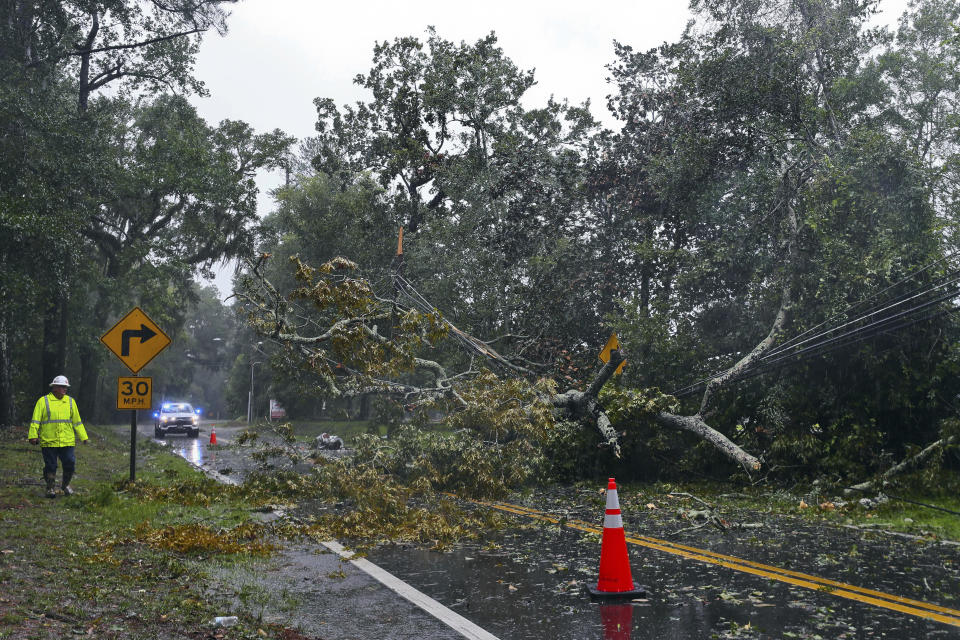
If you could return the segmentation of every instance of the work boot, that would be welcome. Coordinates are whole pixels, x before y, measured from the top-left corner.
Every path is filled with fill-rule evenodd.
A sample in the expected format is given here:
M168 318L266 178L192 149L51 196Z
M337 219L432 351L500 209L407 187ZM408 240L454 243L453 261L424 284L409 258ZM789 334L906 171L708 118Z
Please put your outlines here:
M55 485L55 479L56 479L54 474L45 474L44 478L46 482L46 494L45 494L47 498L56 498Z
M75 492L69 485L73 475L72 473L65 473L62 479L62 483L61 488L64 495L67 496L73 495Z

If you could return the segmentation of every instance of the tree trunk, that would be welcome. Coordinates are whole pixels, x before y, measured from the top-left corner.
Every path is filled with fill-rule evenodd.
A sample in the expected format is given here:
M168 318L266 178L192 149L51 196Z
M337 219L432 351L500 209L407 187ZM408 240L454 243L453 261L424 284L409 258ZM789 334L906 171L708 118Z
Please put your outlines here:
M85 416L89 419L95 419L98 381L103 362L103 348L98 344L86 344L80 348L80 374L78 384L71 395L76 399L81 416Z
M5 318L0 317L0 429L15 425L15 409L13 399L12 368L10 343L11 339L8 322Z
M75 391L75 398L83 413L89 419L95 419L97 415L99 382L103 367L104 359L107 355L106 351L99 342L85 341L80 350L80 374L78 387ZM90 290L96 292L96 301L93 306L91 325L98 331L105 332L110 328L109 320L110 314L111 300L107 286L102 284Z
M92 24L85 41L83 50L86 52L80 55L80 66L78 80L78 108L81 113L85 113L88 108L88 102L91 91L90 82L90 53L97 36L99 29L99 16L96 10L92 10L90 14L92 19Z
M65 374L66 363L67 323L67 297L62 287L55 299L47 309L44 318L42 357L42 387L46 387L55 376Z

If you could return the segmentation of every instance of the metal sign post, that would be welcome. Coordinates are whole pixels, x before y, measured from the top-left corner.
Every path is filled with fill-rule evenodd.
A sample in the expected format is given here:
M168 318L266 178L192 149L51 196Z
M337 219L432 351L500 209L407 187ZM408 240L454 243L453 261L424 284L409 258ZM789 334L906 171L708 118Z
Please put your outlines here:
M129 478L131 483L135 482L136 470L136 442L137 420L137 409L132 409L131 414L130 461L130 474Z

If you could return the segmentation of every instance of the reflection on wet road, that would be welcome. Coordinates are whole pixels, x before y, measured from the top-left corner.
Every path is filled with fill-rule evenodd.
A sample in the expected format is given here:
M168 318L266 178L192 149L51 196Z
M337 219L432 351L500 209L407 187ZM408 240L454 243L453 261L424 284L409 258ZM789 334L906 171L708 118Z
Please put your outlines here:
M202 466L211 462L211 456L216 456L216 448L210 446L208 441L211 424L202 419L197 426L201 429L200 436L195 438L182 434L168 434L162 438L155 437L152 422L147 424L138 424L138 433L143 436L148 437L156 443L169 447L171 451L197 466Z
M499 550L468 548L444 552L385 546L370 553L368 558L501 638L528 639L631 639L746 638L762 640L777 638L809 638L858 640L881 637L908 640L923 638L960 638L960 627L835 598L827 591L811 591L714 566L695 564L678 557L632 551L635 581L651 586L649 597L618 605L596 604L582 594L584 584L596 581L597 541L555 528L507 532L495 542Z
M600 512L594 524L564 518L564 527L547 513L511 504L518 517L515 527L492 535L483 542L444 553L395 545L377 548L367 558L501 639L613 639L618 640L710 638L727 639L819 638L840 640L889 639L960 639L960 627L935 617L952 618L960 607L960 583L957 579L960 556L952 549L937 552L936 546L878 538L865 532L797 526L794 519L785 527L772 521L762 529L692 537L687 547L639 513L626 530L655 533L658 538L632 534L631 561L635 582L649 587L650 597L618 605L594 604L583 593L583 586L597 580ZM160 441L197 466L242 470L237 447L210 447L207 436L196 439L173 436ZM870 602L869 598L886 601L887 609ZM868 598L848 598L841 591ZM934 614L925 619L917 611Z
M629 543L703 562L803 587L921 617L927 618L960 627L960 611L930 603L902 597L782 568L646 536L630 536L625 539ZM560 521L543 512L507 503L478 502L478 504L556 524ZM601 534L603 529L582 521L575 520L564 523L567 528Z
M166 440L166 444L170 447L173 452L197 466L202 466L206 460L206 448L199 438L185 438L181 441L180 439L175 439L168 437L160 442Z

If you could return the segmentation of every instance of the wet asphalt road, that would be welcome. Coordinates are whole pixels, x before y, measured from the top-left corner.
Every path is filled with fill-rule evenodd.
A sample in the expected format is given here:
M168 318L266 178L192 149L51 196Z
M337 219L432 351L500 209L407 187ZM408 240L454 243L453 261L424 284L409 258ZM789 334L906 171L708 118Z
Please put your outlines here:
M581 587L596 580L599 542L590 536L517 517L517 528L496 534L481 547L467 546L445 553L390 546L371 552L369 559L500 638L534 639L749 638L895 639L960 638L959 627L711 565L644 548L630 547L631 563L636 583L650 586L649 598L619 606L599 606L583 596ZM627 495L620 494L627 531L662 537L669 536L686 544L956 609L960 608L960 547L908 540L848 529L829 528L773 518L763 527L720 532L709 528L684 534L674 534L679 527L654 520ZM306 545L283 553L250 578L267 591L285 596L261 605L267 618L293 626L316 638L453 638L461 636L324 549ZM219 446L209 447L211 423L205 421L199 440L173 435L165 440L170 449L208 472L227 472L223 477L237 481L248 464L241 449L229 446L242 428L215 427ZM219 578L225 595L238 592L237 576L225 572ZM542 508L556 497L535 494L527 498L530 507ZM601 513L564 514L602 522ZM152 438L152 424L138 426L142 437Z

